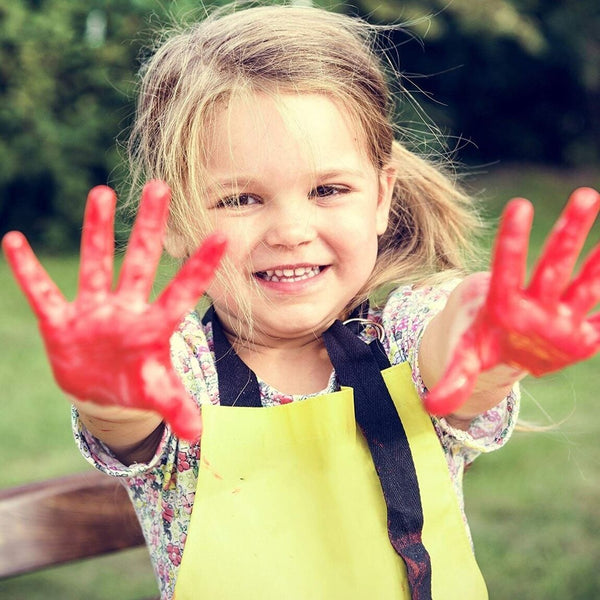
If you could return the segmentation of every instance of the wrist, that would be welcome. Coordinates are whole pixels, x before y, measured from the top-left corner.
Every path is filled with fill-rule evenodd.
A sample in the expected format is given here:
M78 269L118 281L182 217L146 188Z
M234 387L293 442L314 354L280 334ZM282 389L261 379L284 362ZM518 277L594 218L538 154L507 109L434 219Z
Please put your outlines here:
M146 462L138 455L141 450L147 459L151 458L160 439L164 427L162 418L158 413L151 411L111 405L107 406L85 401L70 399L78 412L80 421L90 434L102 442L125 464L133 462ZM146 441L151 437L153 446L150 452L146 445ZM158 435L158 440L153 439Z
M482 372L478 377L472 393L465 403L456 411L447 417L447 421L454 427L467 430L474 419L496 406L510 394L516 384L527 375L527 372L506 364L501 364L489 370Z

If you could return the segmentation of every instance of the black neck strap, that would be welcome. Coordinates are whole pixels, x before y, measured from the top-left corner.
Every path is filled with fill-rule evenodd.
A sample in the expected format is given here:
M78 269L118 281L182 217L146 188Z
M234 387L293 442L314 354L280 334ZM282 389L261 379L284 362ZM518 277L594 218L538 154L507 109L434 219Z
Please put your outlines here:
M423 514L416 471L405 431L380 371L391 366L378 339L367 345L349 328L337 320L322 336L339 383L353 389L356 419L367 441L380 481L387 508L389 537L392 545L405 563L413 600L426 600L431 598L431 565L429 555L422 542ZM226 338L219 320L211 307L203 319L204 323L211 322L219 385L220 404L226 406L261 407L260 392L256 375L237 355Z

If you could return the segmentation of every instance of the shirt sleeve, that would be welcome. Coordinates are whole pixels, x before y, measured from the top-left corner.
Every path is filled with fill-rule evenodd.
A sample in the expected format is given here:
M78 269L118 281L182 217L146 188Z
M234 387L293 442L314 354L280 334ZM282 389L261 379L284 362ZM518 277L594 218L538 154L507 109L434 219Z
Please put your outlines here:
M97 469L113 477L136 477L156 469L160 470L160 466L169 462L166 457L173 454L176 442L169 428L165 426L161 440L153 457L148 463L134 463L130 465L124 465L104 443L90 433L81 420L77 409L72 406L72 426L75 442L84 459Z

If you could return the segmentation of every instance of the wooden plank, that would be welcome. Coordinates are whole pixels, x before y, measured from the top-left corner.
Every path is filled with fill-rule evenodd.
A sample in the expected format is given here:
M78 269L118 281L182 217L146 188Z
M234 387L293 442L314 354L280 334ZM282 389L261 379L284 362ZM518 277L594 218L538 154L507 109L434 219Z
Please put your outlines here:
M0 491L0 577L9 577L76 560L143 545L144 539L132 505L123 486L116 480L96 471L92 471L25 485Z

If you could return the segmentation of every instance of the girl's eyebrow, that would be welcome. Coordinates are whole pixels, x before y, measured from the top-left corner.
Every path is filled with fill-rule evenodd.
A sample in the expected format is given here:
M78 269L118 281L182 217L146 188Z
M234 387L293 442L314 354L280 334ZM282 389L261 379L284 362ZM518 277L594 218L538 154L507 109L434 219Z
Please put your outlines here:
M208 191L216 191L221 188L234 189L240 187L245 187L260 186L264 184L264 179L251 175L240 174L234 177L233 176L215 177L212 184L208 185ZM321 170L304 174L305 179L311 181L317 181L333 179L344 177L363 178L367 175L364 170L352 167L333 168Z
M225 177L219 178L218 176L212 178L205 188L205 193L209 196L220 197L224 194L234 192L240 189L256 188L258 183L257 179L250 177Z
M245 186L250 185L259 181L258 179L251 177L237 176L239 177L226 177L218 178L220 177L213 178L213 182L209 184L208 189L211 190L221 188L232 188Z
M334 179L338 177L346 177L348 176L360 178L365 178L365 171L362 169L347 167L349 168L341 168L327 169L322 171L318 171L313 174L314 178L318 180L325 179Z

